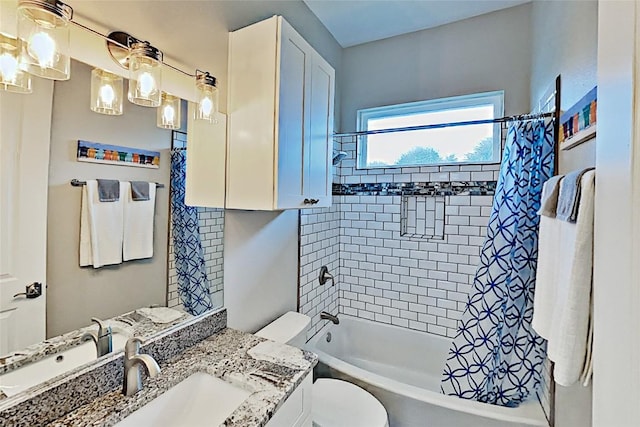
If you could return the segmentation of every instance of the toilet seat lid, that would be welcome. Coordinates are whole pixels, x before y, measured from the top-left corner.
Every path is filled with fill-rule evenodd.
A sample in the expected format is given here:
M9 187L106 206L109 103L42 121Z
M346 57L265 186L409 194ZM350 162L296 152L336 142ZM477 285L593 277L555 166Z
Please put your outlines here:
M388 427L388 420L387 413L384 407L375 397L365 390L349 382L334 379L320 378L312 386L312 419L315 425L322 427Z

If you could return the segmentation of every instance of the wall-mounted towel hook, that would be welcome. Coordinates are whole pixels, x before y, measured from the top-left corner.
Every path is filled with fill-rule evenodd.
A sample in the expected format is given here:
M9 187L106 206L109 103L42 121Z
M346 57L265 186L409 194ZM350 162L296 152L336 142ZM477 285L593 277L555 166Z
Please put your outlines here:
M327 266L322 266L319 273L319 278L318 278L320 285L324 285L327 281L331 281L332 282L332 286L335 285L334 277L333 275L329 273Z

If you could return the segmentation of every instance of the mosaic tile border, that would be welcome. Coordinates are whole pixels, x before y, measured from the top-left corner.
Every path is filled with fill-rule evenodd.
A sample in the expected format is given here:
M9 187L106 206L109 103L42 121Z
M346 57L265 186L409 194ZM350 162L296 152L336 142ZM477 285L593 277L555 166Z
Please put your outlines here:
M333 196L365 195L366 196L395 196L418 195L450 196L457 195L494 195L497 183L496 181L451 181L447 182L404 182L400 183L394 182L377 183L333 184Z

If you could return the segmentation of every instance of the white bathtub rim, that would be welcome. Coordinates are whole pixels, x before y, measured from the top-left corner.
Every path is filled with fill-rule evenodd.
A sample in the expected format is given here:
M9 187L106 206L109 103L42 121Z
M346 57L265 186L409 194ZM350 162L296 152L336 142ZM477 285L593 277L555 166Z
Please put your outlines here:
M459 398L424 389L383 376L358 367L331 355L317 348L315 344L336 326L329 325L329 328L323 328L307 343L306 349L318 355L320 361L325 364L345 374L382 389L420 401L449 409L483 417L508 422L524 424L532 426L548 427L548 423L541 408L537 407L540 417L536 418L528 417L517 414L518 408L508 408ZM352 320L378 324L362 319L354 318L349 316ZM395 326L385 324L384 326L399 328Z

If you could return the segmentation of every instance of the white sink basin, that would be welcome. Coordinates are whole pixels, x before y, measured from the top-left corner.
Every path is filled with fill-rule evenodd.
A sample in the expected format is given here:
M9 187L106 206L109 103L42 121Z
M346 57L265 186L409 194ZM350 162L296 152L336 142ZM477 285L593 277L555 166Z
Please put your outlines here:
M53 354L33 363L29 363L24 366L0 375L0 390L4 392L7 396L12 396L24 390L81 366L87 363L94 361L97 357L95 344L91 341L86 341L72 348ZM112 343L113 353L123 349L129 336L114 331L112 338Z
M232 412L244 402L251 393L205 373L199 372L192 375L135 412L116 425L116 427L143 427L147 426L162 427L185 427L218 426L224 422Z

